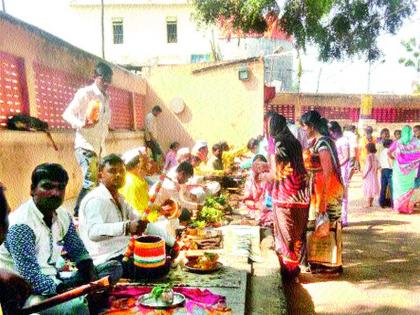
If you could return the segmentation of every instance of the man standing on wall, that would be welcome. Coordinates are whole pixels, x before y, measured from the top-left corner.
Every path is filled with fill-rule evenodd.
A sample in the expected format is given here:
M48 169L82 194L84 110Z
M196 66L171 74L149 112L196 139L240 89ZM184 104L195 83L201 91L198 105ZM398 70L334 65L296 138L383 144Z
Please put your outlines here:
M73 99L66 109L63 114L63 119L69 123L76 130L75 143L75 154L78 163L81 167L83 175L83 186L77 199L73 215L78 216L79 208L80 203L84 196L97 185L98 167L98 163L101 154L104 150L105 140L108 133L111 116L109 103L110 99L107 90L112 80L113 71L106 63L98 63L95 68L93 84L85 87L78 90Z
M163 112L160 106L157 105L152 108L152 111L147 114L145 120L145 138L146 146L151 149L152 153L153 160L157 162L159 158L162 158L163 153L157 141L157 131L158 133L157 124L157 117Z

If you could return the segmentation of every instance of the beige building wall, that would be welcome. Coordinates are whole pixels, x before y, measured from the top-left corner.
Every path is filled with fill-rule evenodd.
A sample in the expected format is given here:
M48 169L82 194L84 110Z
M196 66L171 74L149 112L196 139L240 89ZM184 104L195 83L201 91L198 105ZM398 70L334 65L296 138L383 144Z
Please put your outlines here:
M74 132L70 130L62 131L53 131L52 135L60 151L55 152L45 134L41 132L25 132L0 129L0 181L4 183L7 188L7 197L12 208L16 208L21 203L29 197L31 172L37 164L48 162L56 162L62 164L69 173L70 180L67 189L67 198L76 197L82 183L81 173L76 161L73 148L74 138ZM34 71L33 66L34 62L88 79L92 77L94 66L98 58L91 55L68 44L53 36L20 22L0 17L0 51L23 58L29 97L30 115L37 117L37 103ZM121 153L130 148L136 147L143 144L143 131L115 131L110 133L107 143L107 152ZM142 95L146 93L146 85L145 81L123 69L114 66L113 86L121 88Z
M163 112L159 119L159 141L166 150L172 141L178 141L184 146L192 146L197 139L207 140L211 144L224 140L236 145L246 144L249 139L262 133L263 111L263 102L264 66L262 61L253 59L247 62L234 62L216 65L197 64L193 65L161 66L155 67L145 70L144 75L148 83L148 89L145 100L146 112L150 111L151 107L159 103L163 108ZM185 109L180 115L172 112L170 104L173 99L178 97L184 99ZM250 76L249 81L242 81L238 79L238 69L243 66L247 66Z
M41 132L31 132L0 130L0 180L7 188L6 195L13 210L29 197L30 193L31 173L36 166L44 162L57 163L63 165L69 175L69 182L66 191L66 199L68 199L76 197L81 187L82 181L82 176L81 171L76 161L73 148L74 144L74 133L69 131L67 132L52 132L52 136L60 151L55 151L48 140L46 135ZM106 148L108 153L122 153L129 149L143 145L143 132L111 132L106 143Z

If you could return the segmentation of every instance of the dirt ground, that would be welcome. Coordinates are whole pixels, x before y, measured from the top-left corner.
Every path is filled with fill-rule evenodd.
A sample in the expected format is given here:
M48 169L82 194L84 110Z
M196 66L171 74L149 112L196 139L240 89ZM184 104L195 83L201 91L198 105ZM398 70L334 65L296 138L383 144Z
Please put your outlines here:
M343 230L343 249L344 273L339 277L333 276L301 274L299 284L282 284L287 303L288 314L420 314L420 210L410 215L397 214L390 209L383 209L378 206L367 208L363 199L362 184L360 177L355 177L352 182L350 192L349 226Z

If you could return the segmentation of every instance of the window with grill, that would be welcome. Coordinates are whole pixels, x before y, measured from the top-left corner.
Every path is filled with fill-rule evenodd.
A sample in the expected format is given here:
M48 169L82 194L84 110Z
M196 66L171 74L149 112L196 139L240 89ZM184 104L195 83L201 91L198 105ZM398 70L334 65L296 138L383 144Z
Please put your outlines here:
M177 43L177 19L175 18L167 18L166 22L167 30L167 43Z
M8 118L15 115L22 114L29 114L29 103L28 99L25 72L24 59L0 51L0 128L6 127Z
M123 26L123 20L121 19L117 19L119 20L115 20L112 22L113 30L113 43L116 44L123 44L124 39Z

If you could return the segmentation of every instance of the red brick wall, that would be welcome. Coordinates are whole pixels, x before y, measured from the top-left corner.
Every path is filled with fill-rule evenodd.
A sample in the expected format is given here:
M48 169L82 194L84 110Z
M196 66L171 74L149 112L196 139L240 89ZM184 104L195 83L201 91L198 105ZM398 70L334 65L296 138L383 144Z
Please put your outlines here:
M28 113L29 108L26 79L24 71L24 59L6 53L0 52L0 126L5 128L8 117L19 114Z

